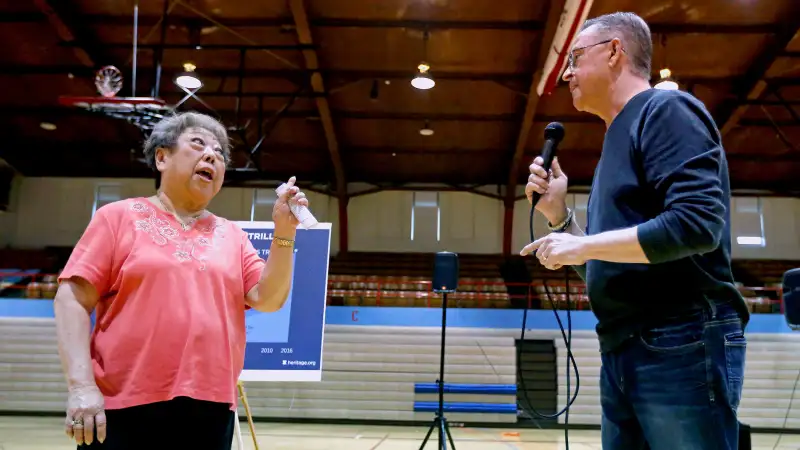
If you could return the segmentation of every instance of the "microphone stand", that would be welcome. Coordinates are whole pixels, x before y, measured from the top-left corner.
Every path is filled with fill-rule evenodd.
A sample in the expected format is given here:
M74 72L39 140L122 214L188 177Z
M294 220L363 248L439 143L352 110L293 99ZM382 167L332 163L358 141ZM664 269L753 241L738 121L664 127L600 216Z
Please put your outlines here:
M441 450L447 450L446 442L449 440L452 450L456 448L451 435L448 423L444 415L444 378L445 356L446 321L447 301L447 291L442 291L443 298L442 311L441 339L440 360L440 370L439 379L437 380L439 397L436 415L420 447L420 450L424 448L434 429L438 429L438 448Z

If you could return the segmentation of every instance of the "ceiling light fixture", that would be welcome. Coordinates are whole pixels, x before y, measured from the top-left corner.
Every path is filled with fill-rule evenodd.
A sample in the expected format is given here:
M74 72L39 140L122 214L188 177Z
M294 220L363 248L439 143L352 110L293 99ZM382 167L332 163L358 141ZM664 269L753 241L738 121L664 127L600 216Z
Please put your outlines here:
M428 64L423 62L419 64L418 68L419 72L411 82L412 86L418 89L425 90L430 89L435 86L435 82L429 72L430 68Z
M41 122L40 125L41 128L48 131L53 131L57 129L57 127L55 124L48 122Z
M180 73L175 79L175 83L180 86L186 89L194 90L198 89L203 86L203 84L195 72L196 66L189 62L183 64L184 72Z
M435 86L435 82L429 72L430 70L430 65L426 62L428 55L427 47L429 36L428 30L426 29L423 35L423 56L422 61L418 66L418 72L415 77L411 81L411 85L416 88L422 90L427 90L432 88Z
M660 79L658 83L653 88L664 90L678 90L679 86L677 82L671 77L671 72L669 68L665 68L660 71Z
M429 123L430 122L426 120L423 128L419 130L419 133L424 136L430 136L434 134L434 130L430 128Z

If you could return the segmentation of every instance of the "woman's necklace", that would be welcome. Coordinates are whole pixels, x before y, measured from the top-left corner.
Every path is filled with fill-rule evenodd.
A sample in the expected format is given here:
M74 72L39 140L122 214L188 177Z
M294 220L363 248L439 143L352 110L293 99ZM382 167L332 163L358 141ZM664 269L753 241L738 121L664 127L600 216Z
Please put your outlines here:
M194 223L202 213L202 211L193 217L189 217L186 221L182 220L177 213L173 208L168 208L164 202L160 198L161 194L159 192L156 196L159 203L165 211L169 212L180 224L184 231L188 231Z

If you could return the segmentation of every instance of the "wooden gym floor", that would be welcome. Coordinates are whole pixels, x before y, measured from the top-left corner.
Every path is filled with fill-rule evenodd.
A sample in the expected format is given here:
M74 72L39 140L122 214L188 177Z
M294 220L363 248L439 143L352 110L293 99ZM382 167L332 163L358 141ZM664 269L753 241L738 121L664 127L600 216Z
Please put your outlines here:
M256 423L256 432L260 450L304 449L309 450L417 450L428 429L423 427L391 427L377 426ZM563 430L519 430L450 428L458 450L563 450ZM63 435L61 418L16 417L0 417L0 450L74 450L75 446ZM756 434L753 438L753 450L795 450L800 448L800 435L778 435ZM599 431L570 431L570 450L601 450ZM247 422L242 422L242 431L246 450L254 449ZM432 439L425 448L436 450L437 442ZM237 449L235 441L232 449Z

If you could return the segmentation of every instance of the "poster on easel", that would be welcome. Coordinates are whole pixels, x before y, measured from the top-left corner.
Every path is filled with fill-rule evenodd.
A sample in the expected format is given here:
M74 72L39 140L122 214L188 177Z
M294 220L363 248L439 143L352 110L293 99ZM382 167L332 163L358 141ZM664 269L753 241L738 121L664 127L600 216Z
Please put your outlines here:
M298 228L295 240L293 267L293 280L287 300L280 310L270 313L260 312L252 309L246 310L246 344L244 369L240 376L240 381L321 381L327 289L331 236L331 223L320 223L310 229ZM236 222L244 230L261 257L266 260L274 235L274 222Z

